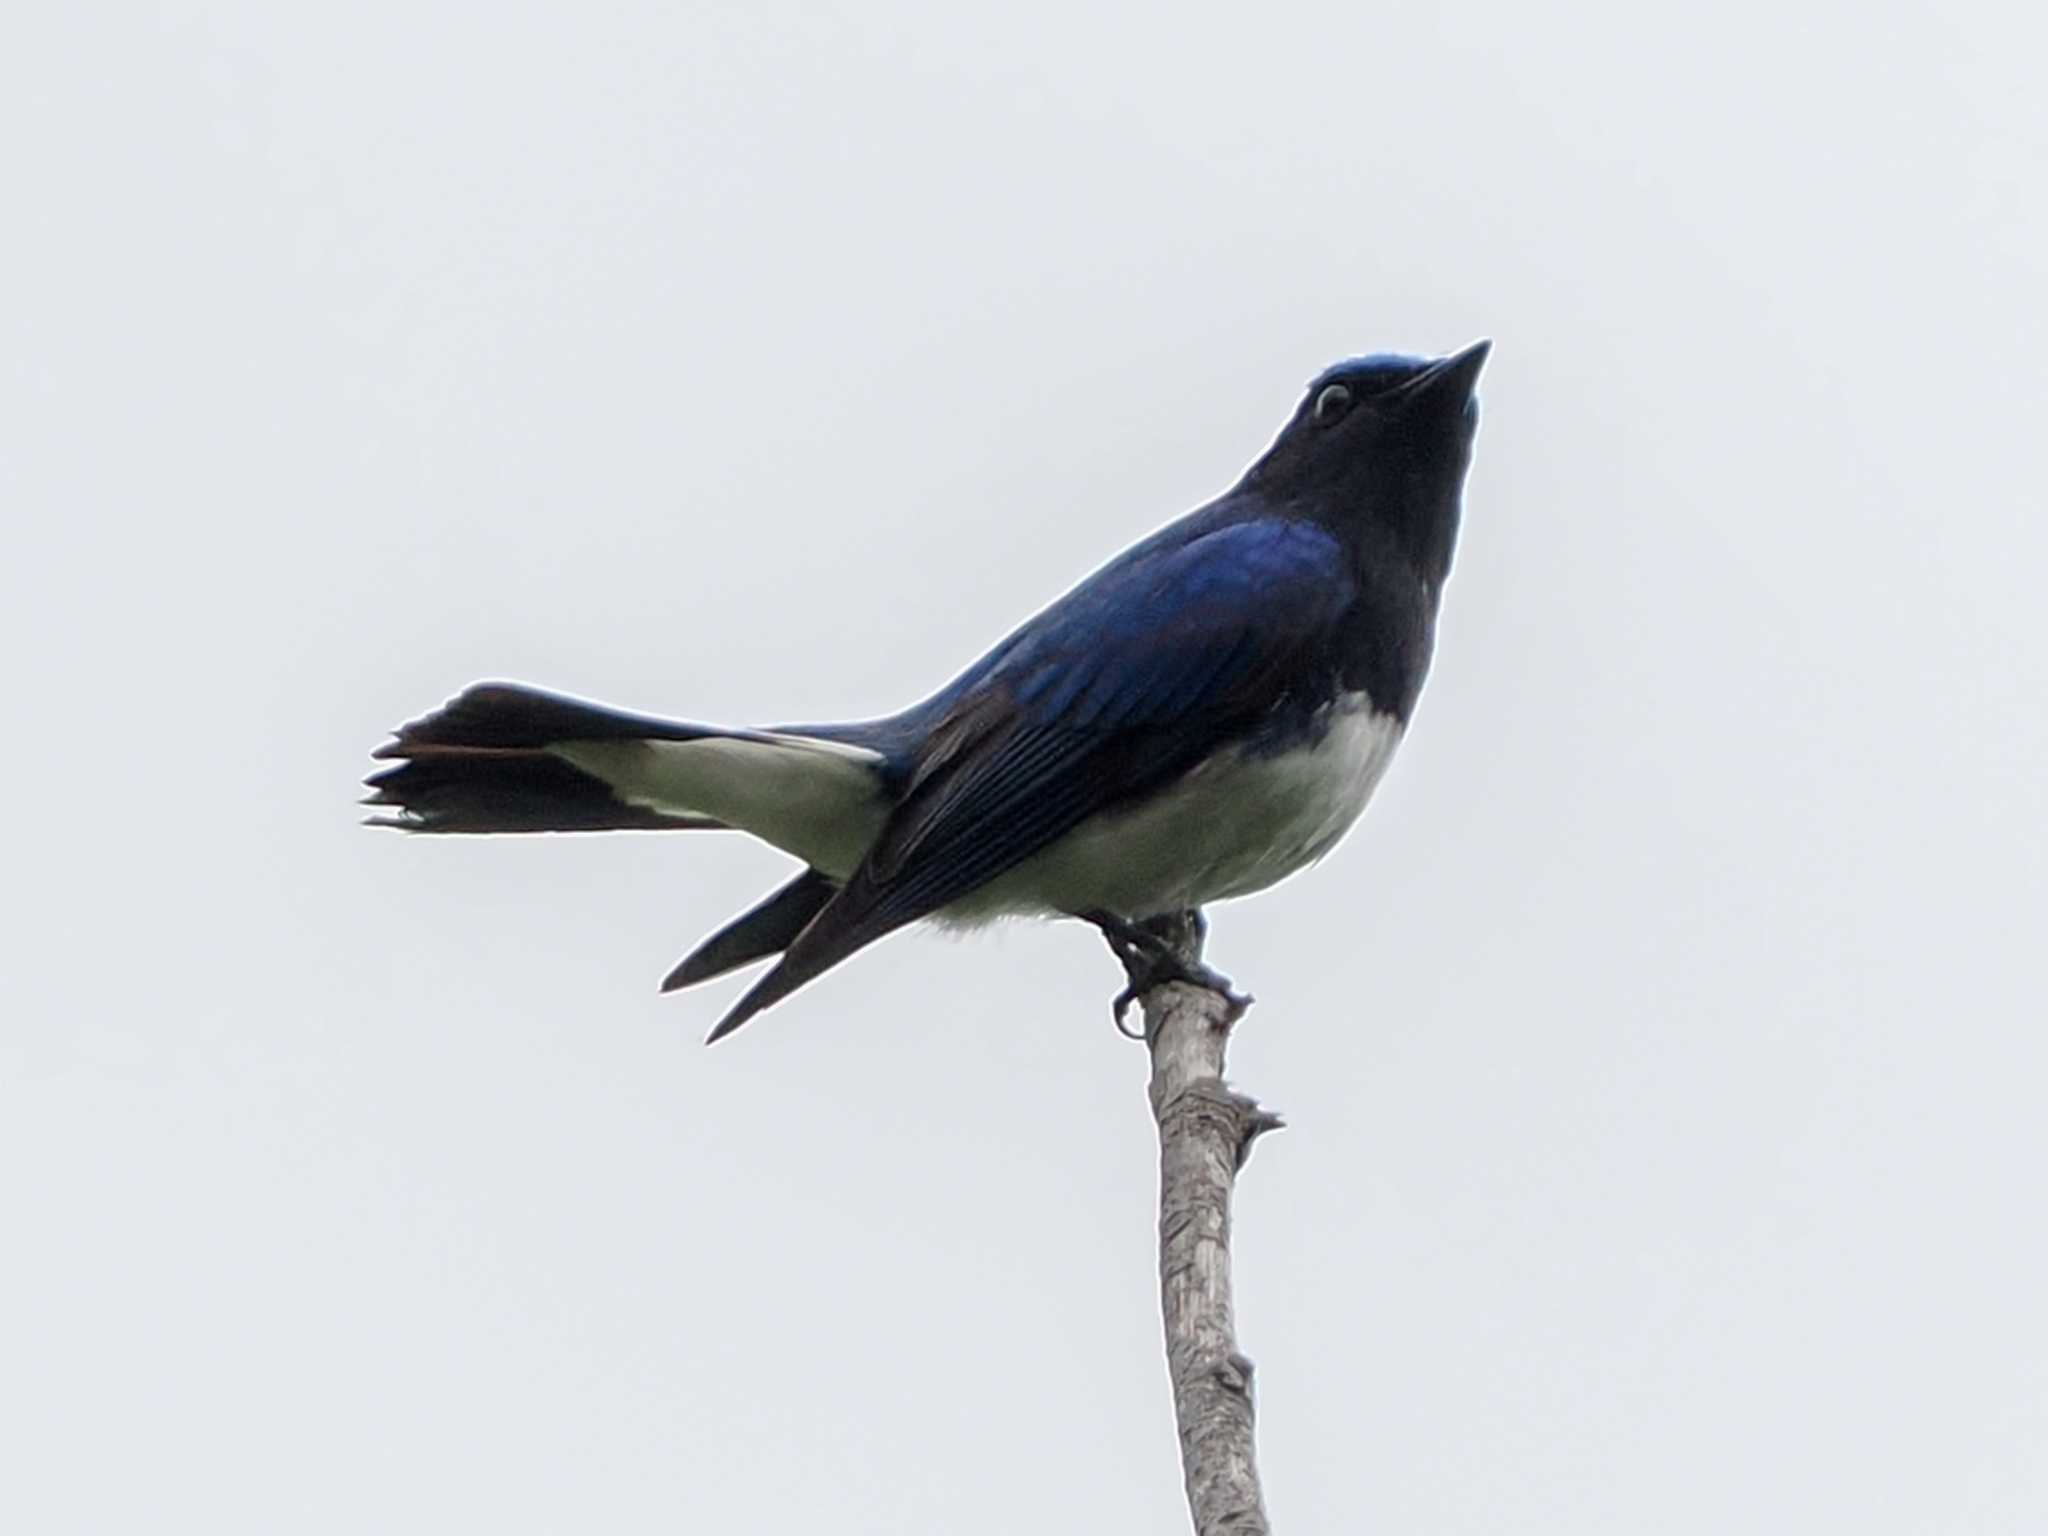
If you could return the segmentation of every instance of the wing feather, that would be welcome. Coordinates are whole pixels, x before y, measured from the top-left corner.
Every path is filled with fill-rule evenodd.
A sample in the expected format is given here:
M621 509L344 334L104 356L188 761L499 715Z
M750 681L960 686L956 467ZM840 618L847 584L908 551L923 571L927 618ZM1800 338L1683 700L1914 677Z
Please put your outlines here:
M1012 641L997 665L935 725L880 836L848 881L710 1035L718 1039L866 944L971 892L1047 846L1091 815L1173 780L1227 741L1244 736L1310 675L1355 592L1335 537L1310 524L1267 521L1230 525L1179 546L1151 550L1135 564L1109 567L1056 604Z

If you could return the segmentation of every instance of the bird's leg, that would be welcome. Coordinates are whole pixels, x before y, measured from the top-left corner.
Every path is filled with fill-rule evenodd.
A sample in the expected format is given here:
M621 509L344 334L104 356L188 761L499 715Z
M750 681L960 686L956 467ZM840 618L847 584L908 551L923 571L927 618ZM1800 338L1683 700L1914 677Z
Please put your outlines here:
M1129 1038L1143 1039L1142 1031L1134 1032L1124 1023L1128 1010L1148 989L1166 982L1181 982L1215 991L1230 1007L1235 1019L1254 999L1235 992L1230 979L1182 950L1191 930L1191 953L1198 955L1207 931L1206 920L1198 909L1134 922L1098 908L1076 914L1097 929L1125 969L1128 985L1113 1001L1112 1009L1117 1028Z

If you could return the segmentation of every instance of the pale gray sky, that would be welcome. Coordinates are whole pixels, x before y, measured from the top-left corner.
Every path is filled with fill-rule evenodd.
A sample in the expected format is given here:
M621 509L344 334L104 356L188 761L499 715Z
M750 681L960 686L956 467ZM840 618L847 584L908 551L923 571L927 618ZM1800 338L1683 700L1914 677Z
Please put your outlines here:
M2048 1248L2042 1221L2048 628L2039 444L2048 242L2039 24L2011 6L1231 8L1039 6L1004 19L868 1L852 6L44 6L11 22L0 56L0 153L10 194L0 318L10 960L0 974L1 1520L13 1531L1179 1531L1184 1520L1156 1321L1143 1057L1109 1028L1112 960L1077 926L891 939L709 1053L696 1043L732 992L655 996L683 949L783 876L778 855L716 836L412 842L358 830L349 801L379 733L479 675L529 679L651 710L746 722L876 713L915 698L1116 548L1224 487L1333 358L1496 339L1462 550L1419 723L1360 831L1314 873L1214 915L1213 957L1261 998L1233 1053L1238 1080L1289 1115L1241 1186L1240 1299L1275 1519L1284 1531L2024 1532L2048 1527Z

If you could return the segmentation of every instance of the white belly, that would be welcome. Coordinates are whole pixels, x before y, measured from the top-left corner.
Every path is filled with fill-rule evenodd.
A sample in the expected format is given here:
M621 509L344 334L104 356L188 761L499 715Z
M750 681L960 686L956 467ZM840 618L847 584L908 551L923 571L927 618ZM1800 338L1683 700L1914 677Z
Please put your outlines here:
M940 913L941 922L973 923L1010 914L1041 912L1072 913L1098 907L1135 919L1257 892L1318 860L1334 847L1362 812L1401 738L1402 724L1394 716L1375 712L1361 693L1332 705L1325 734L1311 744L1267 756L1228 750L1200 764L1173 785L1136 807L1094 816L1050 847Z

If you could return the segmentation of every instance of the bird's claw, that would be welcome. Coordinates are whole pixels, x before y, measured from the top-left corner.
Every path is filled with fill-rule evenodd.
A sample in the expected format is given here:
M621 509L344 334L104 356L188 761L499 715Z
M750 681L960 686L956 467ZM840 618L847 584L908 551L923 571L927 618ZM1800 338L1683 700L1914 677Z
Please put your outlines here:
M1153 987L1177 981L1211 991L1221 998L1228 1009L1226 1022L1235 1023L1255 999L1235 991L1230 979L1202 962L1185 959L1166 935L1144 924L1133 923L1101 910L1080 914L1087 921L1097 927L1125 969L1129 984L1112 1001L1113 1020L1119 1032L1136 1041L1147 1038L1143 1028L1134 1030L1125 1022L1128 1011ZM1198 912L1194 914L1198 939L1207 926Z
M1126 1016L1132 1005L1138 1001L1140 993L1136 987L1128 985L1112 1001L1113 1022L1118 1031L1128 1039L1140 1041L1146 1040L1146 1032L1142 1027L1134 1029L1126 1023Z

